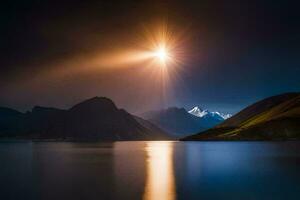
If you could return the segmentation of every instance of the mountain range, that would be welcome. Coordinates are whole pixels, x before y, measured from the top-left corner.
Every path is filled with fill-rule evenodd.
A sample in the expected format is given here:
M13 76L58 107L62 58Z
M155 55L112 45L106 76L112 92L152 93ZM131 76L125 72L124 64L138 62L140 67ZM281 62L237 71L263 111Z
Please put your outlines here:
M36 106L30 112L22 113L9 108L0 108L0 137L7 137L29 138L42 139L64 139L87 140L94 140L94 139L114 141L123 140L164 140L170 138L167 133L154 125L150 122L130 114L123 109L117 108L113 101L104 97L94 97L75 105L68 110L64 110L55 108L51 108Z
M290 139L300 139L300 93L287 93L264 99L247 107L232 117L228 115L217 112L212 112L196 107L188 111L183 108L173 107L156 111L152 111L144 113L140 117L133 115L122 109L117 108L113 101L104 97L95 97L84 101L75 105L69 109L62 109L36 106L30 111L23 113L10 108L0 107L0 137L5 138L46 139L79 140L103 140L108 141L131 140L163 140L181 138L184 140L257 140Z
M203 132L183 138L182 140L265 140L300 139L300 93L287 93L270 97L262 100L247 107L235 115L216 126Z
M170 107L170 108L159 110L146 112L141 115L144 118L150 121L154 124L170 133L176 137L180 137L201 131L203 131L216 125L224 121L224 117L217 112L210 112L207 110L203 110L198 107L194 107L191 111L187 111L183 108L174 107Z
M231 117L233 115L229 114L226 114L215 111L212 112L208 110L204 110L200 108L197 106L195 107L189 111L188 111L189 113L198 117L210 117L218 119L222 121L223 120L225 120Z

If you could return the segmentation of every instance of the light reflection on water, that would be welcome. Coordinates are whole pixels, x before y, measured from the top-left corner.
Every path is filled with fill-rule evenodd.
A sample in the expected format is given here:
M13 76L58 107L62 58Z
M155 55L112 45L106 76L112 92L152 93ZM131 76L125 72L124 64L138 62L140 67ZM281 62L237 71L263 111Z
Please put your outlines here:
M167 200L175 200L175 183L173 167L173 142L147 142L146 145L145 150L147 154L146 165L146 179L145 190L143 198L145 200L156 200L160 199Z
M157 200L168 200L229 199L298 199L300 192L300 174L299 170L300 158L300 142L127 142L105 143L66 143L62 142L44 143L34 143L30 142L18 143L12 142L8 143L0 142L0 189L1 199L58 200L104 199Z

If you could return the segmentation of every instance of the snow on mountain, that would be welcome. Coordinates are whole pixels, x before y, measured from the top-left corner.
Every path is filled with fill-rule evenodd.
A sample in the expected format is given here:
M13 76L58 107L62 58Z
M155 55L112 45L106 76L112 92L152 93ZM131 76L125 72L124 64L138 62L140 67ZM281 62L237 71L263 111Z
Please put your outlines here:
M200 108L196 106L197 107L195 107L189 111L188 110L189 113L198 117L202 117L208 114L207 110L203 110Z
M231 114L226 114L217 112L213 112L219 115L225 120L231 117L233 115Z
M231 114L226 114L218 112L217 111L211 112L207 110L204 110L200 108L197 106L195 107L189 111L187 112L195 116L202 118L202 117L206 117L210 116L220 120L225 120L232 116Z

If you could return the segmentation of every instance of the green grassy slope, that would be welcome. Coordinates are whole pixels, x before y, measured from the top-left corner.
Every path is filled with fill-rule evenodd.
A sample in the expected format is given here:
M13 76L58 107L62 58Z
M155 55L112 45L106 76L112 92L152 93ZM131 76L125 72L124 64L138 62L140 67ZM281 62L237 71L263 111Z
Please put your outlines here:
M271 97L258 102L244 109L236 115L210 130L184 138L182 140L247 140L280 139L293 139L300 138L300 93L289 93Z

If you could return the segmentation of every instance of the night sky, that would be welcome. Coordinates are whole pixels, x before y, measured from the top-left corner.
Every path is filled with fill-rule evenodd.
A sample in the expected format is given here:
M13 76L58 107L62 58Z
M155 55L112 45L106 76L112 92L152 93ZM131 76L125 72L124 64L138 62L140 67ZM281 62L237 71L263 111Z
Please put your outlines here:
M106 96L115 101L117 105L135 113L167 106L182 106L188 109L195 105L212 110L234 113L257 100L273 95L300 90L300 62L299 58L300 34L300 18L299 5L294 1L271 1L257 0L247 1L235 0L217 1L213 0L175 1L138 0L134 1L64 1L29 0L25 1L12 1L1 4L0 61L0 105L12 107L24 111L30 109L35 105L52 106L66 108L82 100L95 96ZM113 67L116 52L123 52L129 49L138 49L143 42L144 30L156 32L157 24L166 24L173 33L180 33L182 42L178 45L182 53L182 59L168 89L170 93L164 105L161 105L159 88L146 70L143 63L137 64L126 63L120 66ZM105 60L107 67L99 66L93 61L98 58Z

